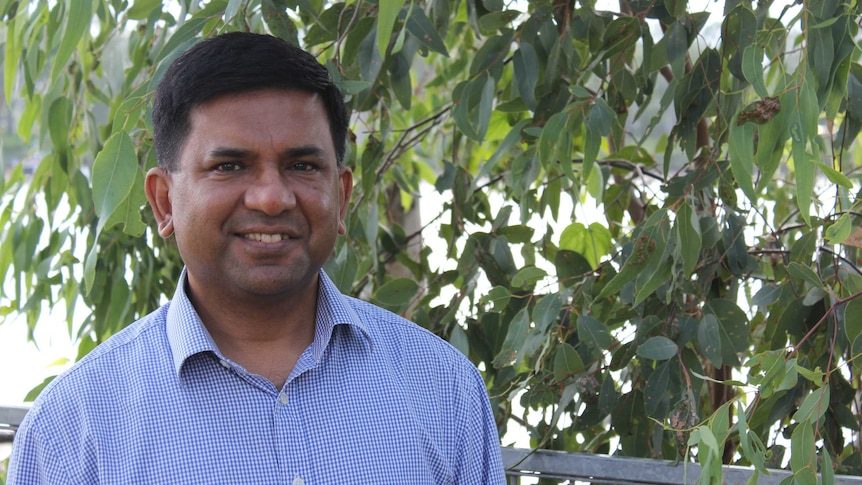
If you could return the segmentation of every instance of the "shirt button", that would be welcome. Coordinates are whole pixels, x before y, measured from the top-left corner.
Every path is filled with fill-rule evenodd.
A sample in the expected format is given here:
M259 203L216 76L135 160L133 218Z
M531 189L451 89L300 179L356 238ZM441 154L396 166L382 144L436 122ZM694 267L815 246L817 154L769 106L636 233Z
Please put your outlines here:
M281 392L278 397L278 402L283 405L287 404L289 400L287 394L283 392ZM302 485L303 481L299 478L298 478L294 480L293 485ZM299 482L295 481L299 479Z
M231 367L230 363L223 359L221 359L220 362L220 364L224 367L228 369L232 368Z
M302 478L298 477L297 477L292 481L292 485L304 485L304 482Z

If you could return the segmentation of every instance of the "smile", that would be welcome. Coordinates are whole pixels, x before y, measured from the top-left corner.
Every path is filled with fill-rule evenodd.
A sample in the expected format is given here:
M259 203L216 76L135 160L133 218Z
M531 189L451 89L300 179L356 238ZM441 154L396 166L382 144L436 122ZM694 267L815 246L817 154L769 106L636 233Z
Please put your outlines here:
M273 243L278 242L289 239L289 236L285 234L276 234L254 233L250 233L248 234L243 234L243 238L254 241L262 242L267 243Z

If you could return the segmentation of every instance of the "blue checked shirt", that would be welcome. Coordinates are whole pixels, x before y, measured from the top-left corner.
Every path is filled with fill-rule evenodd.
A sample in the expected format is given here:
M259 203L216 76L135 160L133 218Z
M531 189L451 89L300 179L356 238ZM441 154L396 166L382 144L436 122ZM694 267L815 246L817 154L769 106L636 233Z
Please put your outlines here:
M424 329L378 307L340 294L321 270L315 340L303 353L281 391L260 375L251 374L219 352L184 291L185 274L172 301L109 339L46 387L33 406L16 435L7 478L9 484L272 484L311 485L338 484L499 484L505 483L497 433L483 381L475 367L457 350Z

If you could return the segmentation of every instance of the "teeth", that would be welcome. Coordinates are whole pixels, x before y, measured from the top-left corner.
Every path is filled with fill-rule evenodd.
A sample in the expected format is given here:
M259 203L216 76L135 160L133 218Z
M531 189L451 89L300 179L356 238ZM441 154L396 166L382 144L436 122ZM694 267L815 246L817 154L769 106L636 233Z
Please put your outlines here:
M249 233L244 235L245 238L250 240L268 243L272 243L281 241L289 237L279 234Z

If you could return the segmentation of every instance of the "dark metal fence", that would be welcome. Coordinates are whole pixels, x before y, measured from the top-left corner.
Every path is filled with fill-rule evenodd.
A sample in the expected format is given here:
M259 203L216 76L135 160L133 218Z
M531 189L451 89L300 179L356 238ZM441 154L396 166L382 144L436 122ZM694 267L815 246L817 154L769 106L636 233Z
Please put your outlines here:
M697 483L701 470L698 464L690 463L675 463L667 461L578 453L569 453L547 450L534 450L503 447L502 452L509 485L519 484L524 479L547 479L561 483L586 482L593 484L638 485L680 485ZM0 442L9 442L26 414L27 406L0 406ZM748 483L754 473L753 469L725 465L723 485L743 485ZM757 480L757 484L776 485L792 474L784 470L771 470L768 476L760 475ZM862 485L862 477L835 476L835 485Z
M638 485L680 485L697 483L701 472L700 465L693 463L676 463L669 461L578 453L570 453L548 450L528 450L502 447L503 459L510 485L520 484L523 477L536 477L554 480L564 484L573 481L595 484ZM752 468L733 466L724 466L723 485L746 485L755 473ZM793 474L785 470L770 470L770 474L757 476L756 484L776 485ZM862 477L846 476L835 476L835 485L862 485Z

